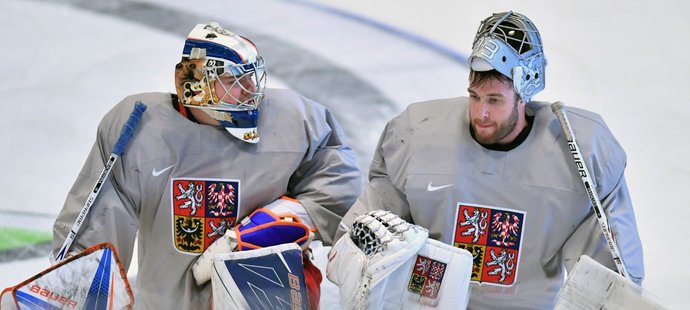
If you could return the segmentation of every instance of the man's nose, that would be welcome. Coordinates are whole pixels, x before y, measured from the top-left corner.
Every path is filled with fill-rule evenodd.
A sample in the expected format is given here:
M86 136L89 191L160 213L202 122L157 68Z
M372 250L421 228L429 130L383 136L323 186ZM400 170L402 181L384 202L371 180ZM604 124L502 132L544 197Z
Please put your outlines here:
M487 103L482 103L481 106L481 115L482 119L488 119L490 115L489 110L489 104Z

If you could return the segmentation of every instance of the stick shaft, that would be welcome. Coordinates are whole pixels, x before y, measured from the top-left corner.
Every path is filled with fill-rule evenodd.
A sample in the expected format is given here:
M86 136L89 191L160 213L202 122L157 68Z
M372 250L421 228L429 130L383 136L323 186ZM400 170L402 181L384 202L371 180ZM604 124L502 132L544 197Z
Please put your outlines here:
M91 191L88 197L69 233L66 237L62 246L54 258L54 263L63 260L68 252L91 208L99 194L102 186L107 179L115 163L119 158L130 139L133 134L134 129L137 125L140 119L142 114L146 109L146 105L140 102L137 102L129 118L122 128L119 138L115 144L107 162L98 179Z
M619 249L614 239L609 226L607 218L595 188L588 168L575 137L574 133L567 116L565 106L560 102L552 103L552 109L559 121L566 138L567 144L572 156L577 172L590 199L591 206L598 220L599 224L619 273L624 277L628 278L627 270L622 260Z

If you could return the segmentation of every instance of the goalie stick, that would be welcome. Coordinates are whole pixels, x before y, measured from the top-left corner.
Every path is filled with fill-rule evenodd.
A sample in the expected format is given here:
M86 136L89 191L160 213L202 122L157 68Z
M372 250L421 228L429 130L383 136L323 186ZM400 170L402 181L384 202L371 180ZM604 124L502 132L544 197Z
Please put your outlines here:
M593 182L588 168L585 162L579 147L576 141L574 133L566 114L566 108L562 102L554 102L551 106L553 112L557 117L565 135L568 146L573 158L577 172L591 201L591 206L598 220L602 232L605 238L618 271L622 276L629 279L627 271L621 257L620 252L611 232L606 215L597 194L596 189L592 186Z
M121 130L119 138L115 144L108 160L100 176L86 200L85 204L81 210L77 218L58 253L53 260L53 264L64 259L75 238L98 195L103 184L107 178L113 166L117 160L122 154L132 135L143 113L146 109L146 105L137 100L131 114Z

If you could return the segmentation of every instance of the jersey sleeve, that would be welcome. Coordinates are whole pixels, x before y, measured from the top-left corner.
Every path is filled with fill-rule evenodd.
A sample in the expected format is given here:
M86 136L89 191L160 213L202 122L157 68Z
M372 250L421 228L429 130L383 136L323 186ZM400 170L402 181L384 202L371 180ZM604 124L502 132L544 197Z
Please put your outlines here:
M337 231L335 240L337 240L346 232L345 228L350 226L355 218L369 211L381 209L390 211L409 222L412 222L409 204L406 196L401 190L396 187L389 174L383 149L390 124L388 124L384 130L380 138L374 154L369 174L369 181L362 194L353 205L344 217Z
M606 134L595 135L590 146L592 156L588 157L589 168L594 178L595 185L615 241L618 245L622 259L631 278L634 282L641 284L644 277L643 252L641 242L637 228L633 206L624 175L626 163L626 155L622 148L612 135L607 130ZM587 255L616 272L616 267L605 239L601 231L597 217L588 205L590 211L563 246L563 255L567 270L572 268L580 255Z
M129 194L124 191L121 185L124 179L132 177L125 164L127 150L114 165L109 176L104 182L97 197L83 223L69 251L78 252L98 243L109 242L113 244L118 251L118 255L127 270L131 260L135 238L138 227L137 216L138 212ZM88 197L102 172L125 120L115 120L116 108L100 122L97 138L84 165L66 198L63 207L57 217L53 227L53 237L52 246L54 253L58 251L72 228Z
M332 244L337 226L341 219L361 192L362 186L362 179L360 171L357 165L357 157L354 151L345 143L342 129L330 111L324 108L315 108L311 112L319 114L307 119L308 126L307 131L310 147L304 159L291 178L288 190L288 195L300 201L307 211L311 219L318 229L318 235L326 245Z
M621 178L614 192L610 193L602 202L602 206L605 210L610 229L619 248L622 259L631 278L634 282L641 284L644 278L644 270L642 246L637 229L635 217L627 187L624 178ZM589 256L610 269L616 271L616 267L605 239L599 226L598 220L592 210L570 237L563 248L565 263L568 270L572 268L580 255L584 254Z

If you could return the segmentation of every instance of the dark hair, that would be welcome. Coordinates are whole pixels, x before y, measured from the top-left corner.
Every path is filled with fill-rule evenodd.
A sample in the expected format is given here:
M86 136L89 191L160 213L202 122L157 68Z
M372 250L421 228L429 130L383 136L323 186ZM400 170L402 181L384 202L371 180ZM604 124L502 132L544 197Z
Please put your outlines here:
M478 71L470 70L469 81L469 87L477 87L481 86L485 84L489 81L493 79L498 81L511 88L515 87L512 80L498 71L497 70L483 71ZM520 99L519 94L515 91L516 101Z

